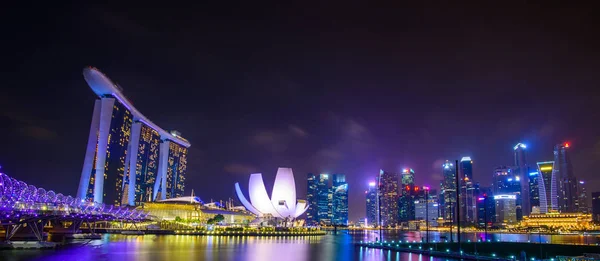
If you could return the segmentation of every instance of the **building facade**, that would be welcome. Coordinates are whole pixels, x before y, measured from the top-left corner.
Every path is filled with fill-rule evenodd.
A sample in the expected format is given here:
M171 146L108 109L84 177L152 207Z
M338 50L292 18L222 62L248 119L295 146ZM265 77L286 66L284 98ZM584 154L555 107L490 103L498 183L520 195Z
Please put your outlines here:
M596 222L600 222L600 192L593 192L591 193L592 199L592 216L594 221Z
M324 225L331 225L332 216L332 196L331 189L329 185L329 181L330 179L328 174L320 174L319 179L317 185L318 192L317 193L317 210L317 215L319 224Z
M441 192L440 201L443 201L443 217L445 221L452 222L456 222L455 214L456 202L457 204L456 195L456 172L454 164L447 160L442 166L442 172L443 178L441 186Z
M366 226L370 226L374 227L378 226L379 222L379 203L377 187L377 182L370 182L368 189L365 193L366 199Z
M312 173L307 173L307 195L308 209L306 213L306 224L309 226L314 226L318 225L318 183L318 179L316 175Z
M150 121L135 108L120 91L122 90L100 71L92 67L84 69L83 76L90 87L99 97L95 102L82 172L78 188L77 196L83 200L116 205L138 205L142 202L152 201L183 194L187 167L187 149L191 144L175 132L167 132ZM177 149L172 151L166 144L174 144ZM176 158L170 159L169 154L176 154ZM171 194L167 193L168 186L172 188Z
M429 220L429 226L438 226L437 221L439 214L439 206L437 196L437 194L432 193L427 196L420 197L414 202L415 208L415 220L425 220L423 221Z
M419 189L414 183L414 170L408 168L402 170L401 177L401 187L399 195L399 222L407 222L411 220L415 220L415 202Z
M559 211L565 213L576 213L579 209L577 187L578 183L574 175L569 153L569 143L565 143L563 144L557 144L554 148L554 174L558 179L558 201Z
M489 188L482 188L481 193L477 200L477 208L478 212L477 217L477 225L480 227L484 227L487 223L487 226L491 226L492 224L496 223L496 203L493 196L492 189L488 187Z
M334 174L332 182L332 224L337 225L348 226L348 183L346 182L345 175L341 174Z
M528 174L529 180L529 200L531 208L531 212L529 213L534 213L539 214L540 212L540 182L544 182L543 181L538 171L534 171L536 172L531 172Z
M496 214L496 224L501 225L515 224L517 221L517 211L516 204L517 196L513 194L505 194L501 195L494 195L494 199L496 206L495 210Z
M399 199L399 184L398 175L394 173L386 172L380 169L379 179L378 177L379 185L379 199L380 207L379 209L381 218L380 220L381 226L394 226L398 225L399 221L399 205L398 207Z
M462 223L471 224L476 222L476 216L477 212L476 203L475 184L473 182L473 160L469 157L462 157L460 163L459 161L460 181L461 192L460 199L460 215Z
M522 212L521 216L522 215L529 215L531 211L531 201L529 183L530 185L529 176L529 170L526 158L526 145L522 143L518 143L518 144L514 146L514 169L513 171L516 177L519 177L520 181L520 208Z
M554 171L554 161L546 161L544 162L537 162L538 172L540 176L538 184L539 185L540 203L540 213L546 213L559 210L558 201L558 180L555 172Z
M578 192L579 196L578 197L578 201L579 213L590 213L588 205L588 199L585 181L579 179L578 184Z

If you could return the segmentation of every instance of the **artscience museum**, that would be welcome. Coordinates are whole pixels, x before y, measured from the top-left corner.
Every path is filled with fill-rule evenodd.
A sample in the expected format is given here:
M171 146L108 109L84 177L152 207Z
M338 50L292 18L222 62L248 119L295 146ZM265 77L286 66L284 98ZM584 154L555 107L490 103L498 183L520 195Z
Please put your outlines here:
M304 213L308 208L306 200L296 200L296 193L294 176L291 168L278 168L278 169L270 198L267 192L261 173L250 174L248 190L250 201L245 197L240 187L239 183L235 183L236 193L239 199L247 209L261 218L276 218L292 220Z

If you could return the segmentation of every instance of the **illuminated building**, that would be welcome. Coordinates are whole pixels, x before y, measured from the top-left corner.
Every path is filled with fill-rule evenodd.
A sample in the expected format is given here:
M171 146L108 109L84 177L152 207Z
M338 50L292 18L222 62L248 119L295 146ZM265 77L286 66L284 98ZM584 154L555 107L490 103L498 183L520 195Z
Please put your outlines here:
M441 198L443 198L443 218L448 221L455 221L456 193L456 184L455 180L456 176L455 166L447 160L442 166L443 182L442 180L441 193L442 193Z
M503 194L501 195L495 195L493 196L496 206L495 210L496 218L496 223L500 225L512 224L517 222L516 204L517 196L514 194Z
M307 199L308 205L307 216L306 221L307 225L312 226L318 225L318 197L318 183L317 176L310 172L307 176Z
M415 220L424 220L429 219L429 226L437 226L437 220L439 216L439 206L436 192L430 192L427 200L424 195L416 199L414 203L415 209Z
M516 211L517 219L521 220L522 216L521 207L522 198L520 194L521 192L521 177L514 172L512 168L505 166L500 166L495 169L494 174L494 195L507 194L516 195Z
M186 161L187 149L191 144L179 135L165 131L153 123L140 113L122 93L120 87L115 84L99 70L90 67L84 69L83 74L86 81L99 98L95 103L85 156L77 194L79 198L89 201L118 205L124 204L131 205L145 201L156 200L158 191L166 189L167 168L171 167L171 163L176 164L176 169L171 176L172 181L170 185L179 191L170 196L183 195L186 167ZM169 155L173 153L166 144L172 144L179 149L177 161L170 162ZM164 192L158 199L164 199L168 197Z
M262 177L261 173L250 174L248 193L249 192L250 201L248 201L242 192L239 183L235 183L235 188L238 198L247 209L258 216L268 218L270 217L288 219L294 219L302 214L307 210L306 200L296 200L296 192L294 176L291 168L278 168L270 198L267 192Z
M558 185L558 181L554 171L554 161L548 161L544 162L537 162L538 172L541 177L538 180L541 182L538 182L540 199L540 213L547 213L553 211L558 211L558 191L557 193Z
M477 199L477 203L476 204L478 213L477 214L477 225L482 228L487 222L489 226L496 223L496 205L492 191L492 187L480 188L480 193Z
M577 182L573 172L573 168L571 162L569 154L569 143L565 143L563 144L557 144L554 149L554 175L558 178L559 182L557 183L558 187L558 207L560 212L573 213L578 211L578 203Z
M581 180L578 183L578 188L579 198L578 196L579 212L582 213L589 213L589 210L587 202L587 192L585 184L585 181Z
M524 218L520 226L534 228L545 227L557 229L580 230L593 229L592 224L592 217L590 214L576 213L562 213L550 212L552 213L538 214L532 214L529 216Z
M246 211L239 211L216 208L210 208L203 205L201 201L197 200L190 201L187 196L182 198L171 198L174 200L169 200L154 202L147 202L143 203L137 208L148 212L148 214L161 220L174 221L179 218L180 219L189 221L192 223L197 221L200 224L206 224L208 220L219 214L223 215L224 217L223 223L227 225L248 225L257 217Z
M380 221L382 226L394 226L398 225L398 220L399 208L398 204L399 200L399 194L398 196L399 186L398 175L380 170L379 181L380 203L381 220Z
M377 186L376 182L370 182L369 187L367 191L365 191L366 199L366 225L375 227L379 224L378 211L378 201Z
M459 163L461 196L460 194L460 215L462 223L475 223L477 211L476 210L476 194L474 194L473 173L473 162L471 157L463 157Z
M543 181L540 174L536 171L537 172L531 172L528 174L529 178L529 191L530 205L532 209L531 213L533 213L533 208L537 209L537 210L539 214L540 204L540 182L544 182Z
M129 193L132 184L133 186L134 198L135 204L152 201L154 200L154 189L158 176L159 154L159 149L161 142L160 134L155 130L140 122L135 122L132 129L134 133L139 133L139 139L132 140L131 147L137 147L137 156L135 161L130 161L130 170L135 170L135 175L130 175L126 181L127 186L125 187ZM135 177L135 181L131 183L131 178ZM130 202L123 202L124 204L128 204Z
M531 203L529 183L529 171L526 159L526 145L522 143L518 143L518 144L514 146L514 170L513 168L514 175L520 177L520 201L522 214L520 215L528 215L531 211Z
M399 222L407 222L410 220L415 220L415 208L414 203L417 195L419 191L419 187L414 185L414 169L402 169L401 178L401 189L399 197Z
M597 222L600 222L600 192L593 192L591 193L592 199L592 210L593 220Z
M318 208L317 215L319 223L325 225L330 225L332 218L332 192L329 186L329 174L320 174L319 179L317 185L317 204Z
M345 179L345 175L341 174L334 174L332 181L332 225L348 225L348 185Z

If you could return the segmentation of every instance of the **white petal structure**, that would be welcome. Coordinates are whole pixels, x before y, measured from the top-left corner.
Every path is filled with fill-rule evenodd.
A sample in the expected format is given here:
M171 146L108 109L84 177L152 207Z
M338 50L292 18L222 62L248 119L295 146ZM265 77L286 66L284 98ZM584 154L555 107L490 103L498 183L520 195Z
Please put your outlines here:
M267 193L262 177L260 173L251 174L249 181L249 191L250 203L245 197L240 188L239 183L235 183L235 187L238 197L244 206L250 211L259 216L270 215L277 218L295 218L301 215L308 209L306 200L296 200L296 194L294 176L291 168L278 168L277 174L275 180L272 193L270 199Z

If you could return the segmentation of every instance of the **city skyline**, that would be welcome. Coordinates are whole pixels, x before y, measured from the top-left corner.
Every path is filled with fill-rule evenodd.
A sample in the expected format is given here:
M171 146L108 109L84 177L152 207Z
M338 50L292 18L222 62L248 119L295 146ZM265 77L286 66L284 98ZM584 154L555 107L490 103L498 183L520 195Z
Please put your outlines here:
M474 178L483 185L491 183L493 168L514 163L513 146L519 142L527 144L528 164L553 160L553 145L568 141L572 144L571 159L575 176L587 182L589 192L600 184L595 175L600 131L594 116L600 105L593 91L598 84L598 43L587 9L532 5L525 2L504 12L469 5L456 14L445 3L431 8L350 8L347 13L338 13L339 8L271 7L252 13L243 8L188 10L155 10L149 6L135 6L129 3L112 6L97 2L81 2L55 11L52 18L42 9L23 8L25 14L11 18L22 22L9 30L5 77L7 89L0 98L3 143L0 158L3 170L31 184L76 195L96 96L87 86L80 69L93 65L106 73L141 112L162 128L179 130L190 142L185 194L189 195L192 188L203 200L236 198L231 184L244 181L248 174L263 170L268 189L276 175L270 171L282 165L294 168L297 184L304 184L305 173L344 173L352 191L349 195L350 221L364 217L364 190L381 169L396 173L408 167L415 170L415 183L435 187L441 179L440 164L472 156ZM312 16L309 23L293 9ZM306 186L298 186L298 195L306 194Z

